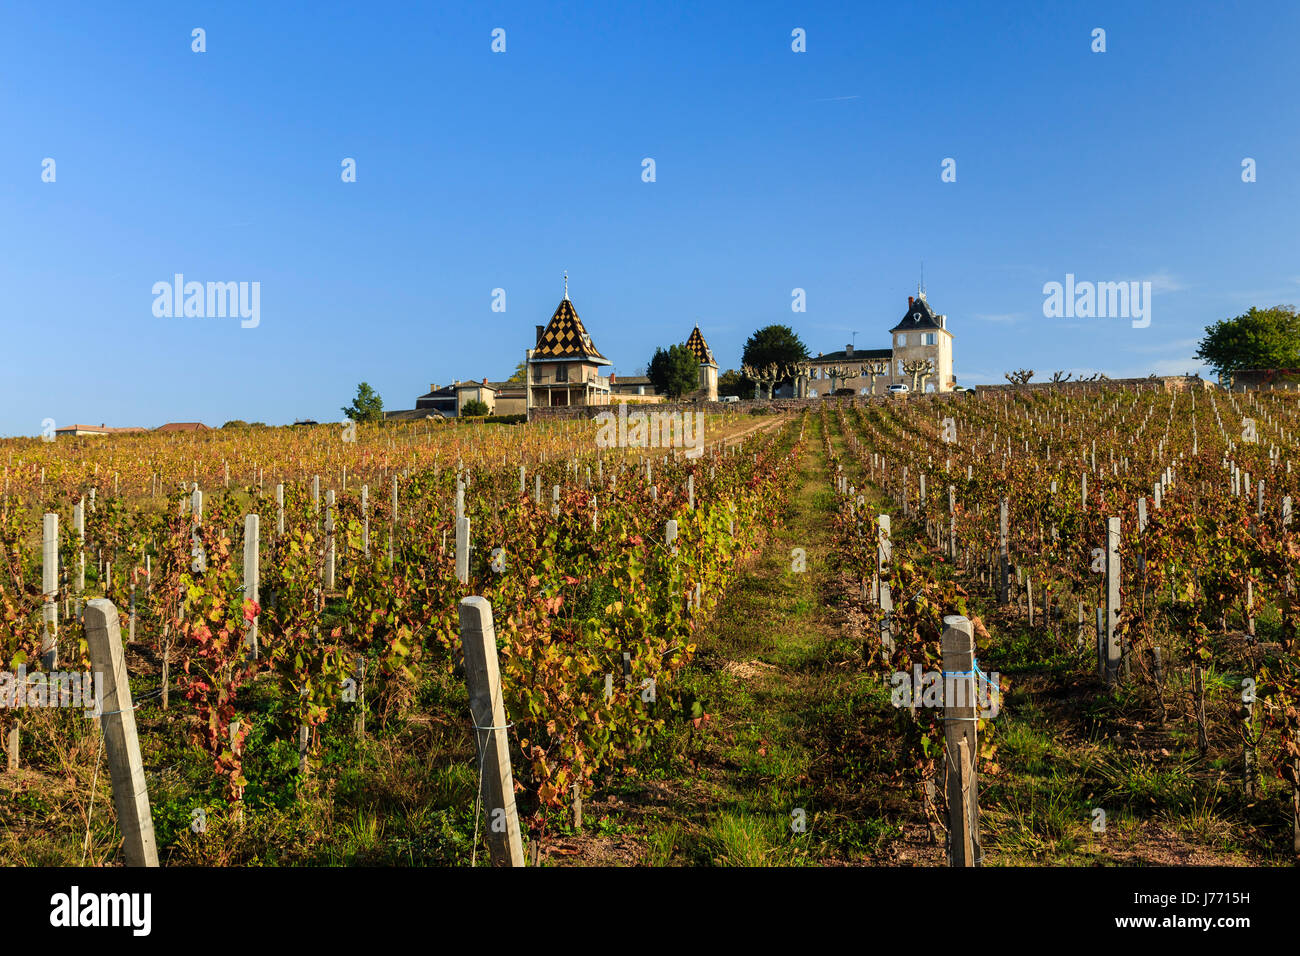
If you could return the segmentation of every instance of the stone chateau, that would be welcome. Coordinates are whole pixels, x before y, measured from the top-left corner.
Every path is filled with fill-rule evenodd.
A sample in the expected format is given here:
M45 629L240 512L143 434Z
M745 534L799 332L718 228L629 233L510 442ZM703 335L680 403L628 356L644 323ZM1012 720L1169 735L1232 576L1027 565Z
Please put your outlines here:
M564 296L546 325L537 325L534 343L524 354L525 381L457 381L443 386L431 385L428 392L418 397L414 409L385 413L389 419L419 419L435 417L458 417L467 402L481 400L492 415L527 414L537 408L610 405L621 402L656 403L662 400L646 376L618 376L602 373L613 363L598 349L568 295L566 276ZM820 353L800 365L796 382L778 390L777 395L812 398L841 394L883 395L892 384L907 384L910 391L951 391L954 387L952 334L945 315L935 313L922 290L908 298L908 310L893 329L890 349L856 349L850 344L840 351ZM697 324L684 342L699 361L699 388L684 398L688 401L717 401L719 367Z

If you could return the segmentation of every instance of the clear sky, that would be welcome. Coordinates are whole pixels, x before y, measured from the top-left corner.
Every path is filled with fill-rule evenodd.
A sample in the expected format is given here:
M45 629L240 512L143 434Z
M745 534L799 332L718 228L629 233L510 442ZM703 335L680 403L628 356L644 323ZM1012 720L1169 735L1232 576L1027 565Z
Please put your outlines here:
M1206 324L1258 306L1300 302L1300 92L1295 64L1300 3L1255 3L647 3L17 3L0 10L0 435L38 434L42 420L153 426L172 420L338 420L362 379L379 390L388 408L410 408L431 382L508 376L562 296L562 278L595 343L625 375L646 364L655 347L685 340L698 321L722 368L736 367L747 335L768 322L792 324L812 352L886 345L924 266L929 302L949 317L958 383L997 382L1009 368L1136 375L1193 371L1195 342ZM1043 285L1071 273L1080 281L1152 281L1151 324L1135 329L1127 318L1045 318ZM260 282L260 320L155 316L153 286L179 273L189 281ZM1242 182L1242 159L1255 159L1257 182ZM356 159L356 183L342 182L343 159ZM192 52L192 29L205 29L206 53ZM806 312L792 312L792 289L805 289ZM493 29L505 30L506 52L491 51ZM940 180L946 158L956 160L956 182ZM505 289L506 312L491 311L495 288ZM806 31L806 52L792 51L794 29ZM643 182L643 159L655 160L655 182ZM42 182L44 159L54 159L55 182ZM1107 50L1091 52L1100 26Z

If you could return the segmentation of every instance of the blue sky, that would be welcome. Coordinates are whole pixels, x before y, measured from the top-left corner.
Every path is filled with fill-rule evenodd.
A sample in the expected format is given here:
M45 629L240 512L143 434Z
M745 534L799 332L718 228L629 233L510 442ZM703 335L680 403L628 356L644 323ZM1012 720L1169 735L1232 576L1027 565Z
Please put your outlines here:
M627 375L699 323L723 368L736 366L747 334L772 321L793 325L812 352L885 346L924 265L929 302L949 317L959 383L992 382L1014 367L1123 375L1186 372L1204 325L1257 306L1299 302L1300 108L1294 64L1300 9L1296 3L606 4L13 4L0 13L0 435L39 433L41 420L154 426L170 420L337 420L361 379L378 388L388 408L409 408L431 382L509 375L562 296L562 275L596 345ZM260 282L260 325L251 329L230 318L154 317L152 286L180 272L189 280ZM1044 318L1044 282L1151 280L1153 320ZM791 289L806 290L807 312L791 312ZM343 158L356 159L357 182L341 182ZM1242 183L1243 158L1257 161L1257 182ZM206 30L206 53L191 52L193 28ZM506 30L506 53L492 53L492 29ZM941 182L943 159L956 160L957 182ZM1095 27L1106 29L1106 53L1091 52ZM494 288L506 289L506 312L491 311ZM806 30L806 52L791 51L793 29ZM641 181L644 158L655 160L656 182ZM41 181L44 158L55 159L55 182Z

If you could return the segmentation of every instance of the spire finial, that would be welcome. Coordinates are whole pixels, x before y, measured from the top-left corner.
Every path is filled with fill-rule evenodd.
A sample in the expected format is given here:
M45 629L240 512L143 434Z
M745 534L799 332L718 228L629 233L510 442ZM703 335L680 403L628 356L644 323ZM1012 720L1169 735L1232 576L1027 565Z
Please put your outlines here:
M924 278L924 263L921 259L920 272L920 278L918 286L918 297L925 299Z
M564 299L568 301L568 287L567 270L565 270L564 275Z

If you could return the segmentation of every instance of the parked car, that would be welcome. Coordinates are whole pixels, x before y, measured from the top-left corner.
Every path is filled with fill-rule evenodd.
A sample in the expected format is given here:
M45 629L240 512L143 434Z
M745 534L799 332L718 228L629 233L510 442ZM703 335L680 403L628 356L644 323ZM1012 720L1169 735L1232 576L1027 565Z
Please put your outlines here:
M733 395L723 396L718 400L725 403L732 403L739 402L739 396Z
M897 384L892 384L888 386L888 393L896 395L908 393L910 390L908 384L899 383Z

